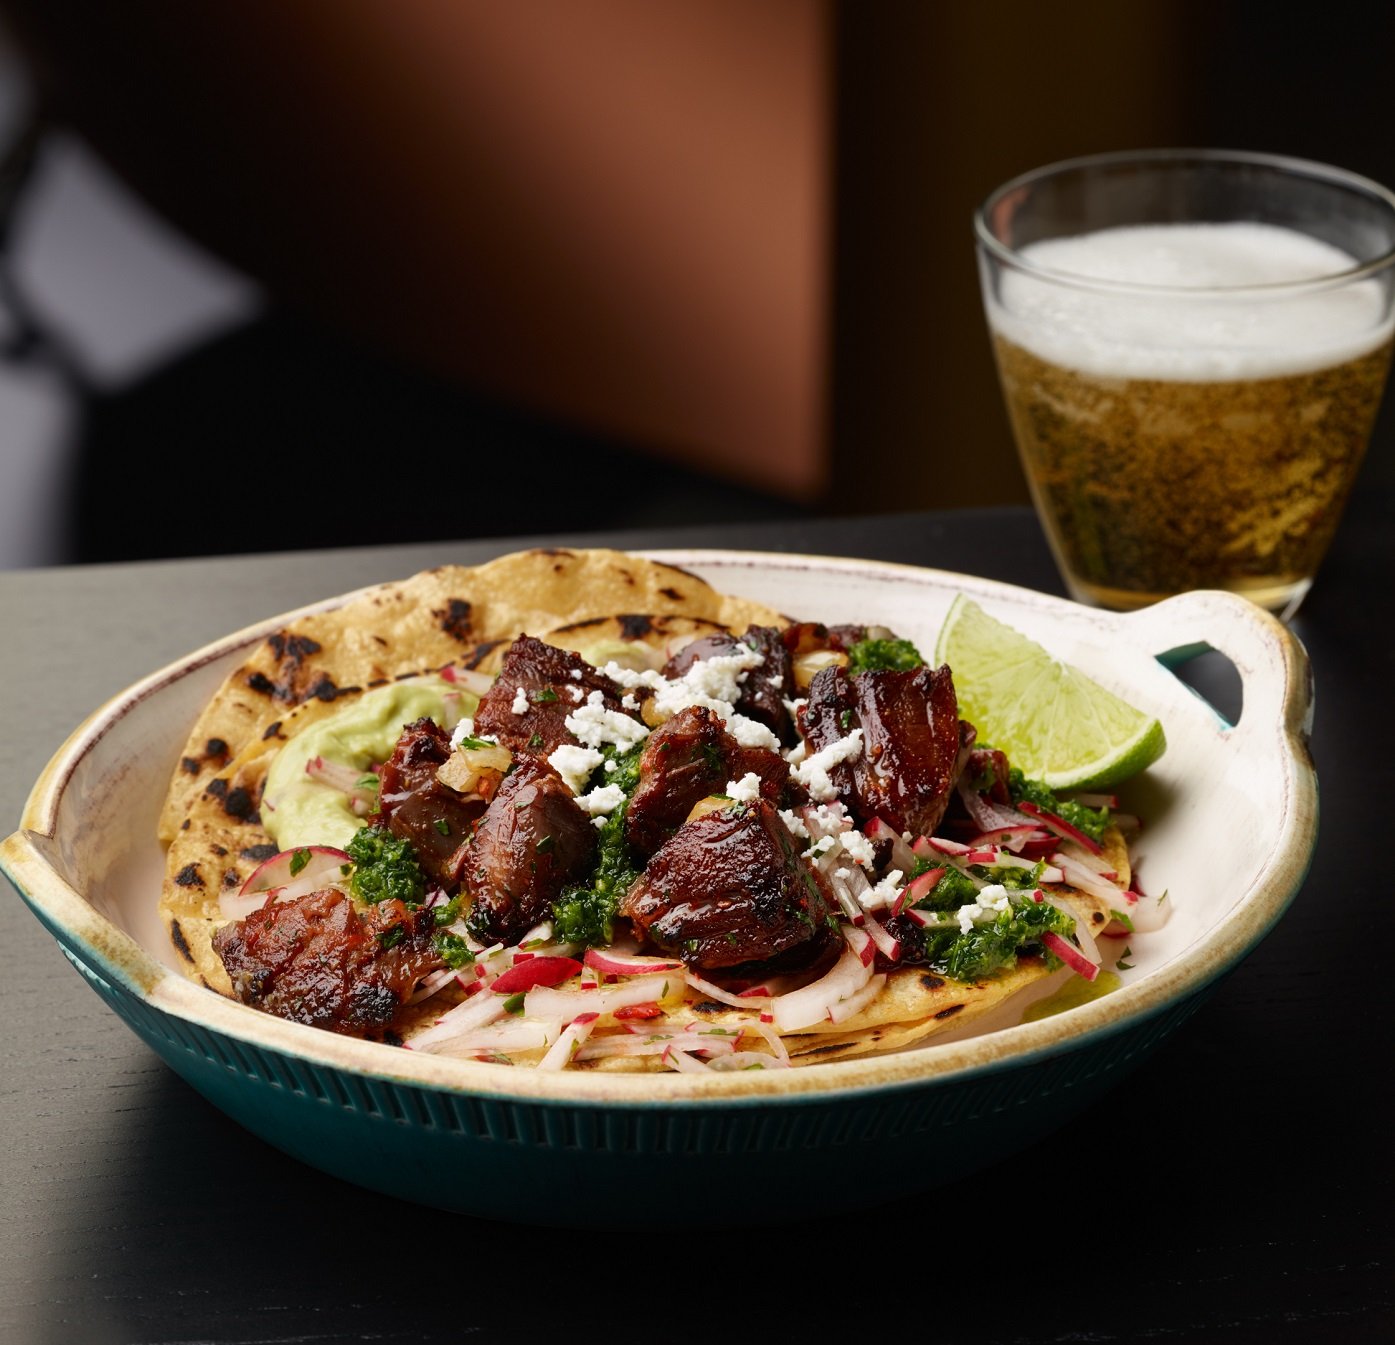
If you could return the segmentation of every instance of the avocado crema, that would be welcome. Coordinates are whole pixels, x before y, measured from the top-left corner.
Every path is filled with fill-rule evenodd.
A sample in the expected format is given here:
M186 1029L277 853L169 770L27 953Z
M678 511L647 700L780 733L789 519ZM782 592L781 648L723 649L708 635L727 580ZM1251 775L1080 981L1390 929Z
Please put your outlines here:
M295 735L278 754L267 773L263 796L262 821L269 835L282 851L311 844L343 848L365 822L351 810L346 793L307 774L306 765L319 756L329 763L364 773L389 758L405 725L425 716L444 726L448 694L458 698L458 716L473 715L479 699L435 675L426 675L368 691Z

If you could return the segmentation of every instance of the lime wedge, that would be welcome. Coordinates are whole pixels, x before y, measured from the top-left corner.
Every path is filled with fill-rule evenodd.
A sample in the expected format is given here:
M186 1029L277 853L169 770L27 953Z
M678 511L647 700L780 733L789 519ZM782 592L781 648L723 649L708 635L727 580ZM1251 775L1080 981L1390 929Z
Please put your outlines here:
M1011 764L1056 790L1110 786L1144 769L1161 755L1166 745L1162 726L1031 640L985 613L977 604L959 594L950 609L936 645L935 661L951 666L961 716L976 726L980 742L1005 751Z

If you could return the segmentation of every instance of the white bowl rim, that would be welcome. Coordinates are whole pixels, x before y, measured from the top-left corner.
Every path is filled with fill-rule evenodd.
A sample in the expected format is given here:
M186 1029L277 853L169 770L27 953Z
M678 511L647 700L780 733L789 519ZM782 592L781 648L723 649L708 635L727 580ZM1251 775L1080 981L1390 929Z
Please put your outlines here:
M323 1068L402 1086L541 1105L646 1107L699 1102L762 1106L961 1082L1004 1065L1025 1065L1132 1028L1200 993L1249 954L1281 916L1305 878L1316 837L1317 783L1305 740L1312 709L1311 680L1303 647L1279 622L1246 600L1224 592L1195 591L1128 615L1101 611L1022 587L930 567L813 554L705 549L637 549L635 553L685 568L821 568L849 575L924 583L992 601L1025 603L1113 633L1160 629L1188 634L1195 643L1238 635L1249 652L1267 660L1277 720L1265 726L1278 734L1280 759L1293 774L1289 808L1258 877L1180 965L1171 965L1066 1013L948 1043L879 1056L857 1057L787 1070L644 1074L549 1072L444 1058L346 1037L279 1019L223 997L173 972L72 889L41 850L53 830L61 796L79 762L114 724L168 684L268 636L295 618L339 606L366 590L355 590L257 622L179 658L118 693L83 720L46 765L31 791L19 829L0 844L0 865L28 903L71 942L82 960L156 1009L198 1027Z

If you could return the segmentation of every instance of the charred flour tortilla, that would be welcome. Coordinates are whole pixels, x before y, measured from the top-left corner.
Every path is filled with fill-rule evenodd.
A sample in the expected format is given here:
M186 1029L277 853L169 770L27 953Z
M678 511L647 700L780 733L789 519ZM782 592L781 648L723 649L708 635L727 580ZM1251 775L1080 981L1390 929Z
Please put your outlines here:
M270 765L288 741L369 691L454 668L493 674L507 644L523 633L581 653L645 645L661 655L691 639L755 625L786 627L788 619L761 604L720 594L697 577L663 564L611 551L538 550L511 555L475 568L445 567L365 591L338 607L301 618L265 639L225 681L197 721L172 780L160 827L169 852L160 910L187 975L226 995L233 989L211 939L225 921L219 896L238 891L256 867L278 850L262 823L263 790ZM922 967L895 967L878 995L852 1017L784 1037L792 1063L802 1064L900 1048L981 1016L1049 973L1040 958L1022 957L1015 967L977 983L953 982ZM667 1021L700 1022L729 1033L753 1026L759 1013L715 1002L690 988L682 1004L665 1004ZM1110 918L1107 901L1059 887L1054 891L1091 929L1102 930ZM1126 887L1129 873L1124 841L1112 829L1105 837L1106 852ZM662 1067L655 1056L590 1061L590 1068L644 1070ZM456 992L449 989L419 1008L423 1024L440 1015ZM542 1054L524 1051L512 1057L522 1065Z

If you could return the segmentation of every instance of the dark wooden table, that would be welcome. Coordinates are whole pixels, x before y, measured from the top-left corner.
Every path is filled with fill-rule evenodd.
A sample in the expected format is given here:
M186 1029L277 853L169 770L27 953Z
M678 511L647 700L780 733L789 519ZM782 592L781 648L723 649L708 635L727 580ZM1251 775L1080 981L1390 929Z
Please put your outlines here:
M1318 689L1314 750L1322 783L1322 836L1306 887L1277 930L1158 1053L1075 1125L985 1174L922 1199L897 1199L894 1170L858 1178L885 1182L889 1203L874 1212L790 1228L753 1228L750 1210L731 1208L728 1235L683 1236L681 1209L704 1198L700 1170L675 1198L673 1225L621 1237L528 1229L440 1214L363 1192L301 1166L242 1131L166 1069L88 990L11 890L0 891L0 975L5 1013L0 1045L0 1342L259 1342L599 1339L844 1340L850 1331L887 1340L1012 1342L1113 1341L1357 1342L1395 1339L1391 1144L1392 892L1385 811L1395 797L1391 719L1395 642L1385 607L1392 571L1389 492L1358 495L1318 584L1294 625L1313 657ZM39 768L82 715L141 674L226 631L305 601L444 561L474 561L508 548L495 542L0 574L0 825L11 830ZM1030 513L1008 510L631 534L600 540L629 545L715 545L867 556L969 571L1059 593L1057 574ZM1213 698L1228 694L1223 667L1198 671ZM813 1169L811 1182L850 1180L849 1174Z

